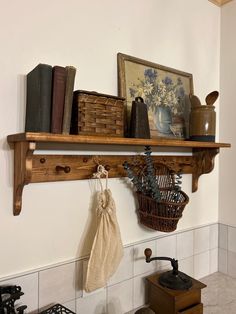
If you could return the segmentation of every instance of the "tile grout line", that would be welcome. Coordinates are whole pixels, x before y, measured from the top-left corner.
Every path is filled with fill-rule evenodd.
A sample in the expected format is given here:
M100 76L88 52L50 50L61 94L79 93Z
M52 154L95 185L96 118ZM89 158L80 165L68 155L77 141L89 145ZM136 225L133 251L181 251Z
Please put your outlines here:
M228 276L229 273L229 244L228 246L229 238L229 227L227 224L226 228L227 232L226 233L226 256L227 260L226 265L226 272Z
M76 299L76 290L77 286L76 285L76 281L79 276L78 275L78 266L76 261L75 264L75 270L74 274L75 272L74 287L74 296L75 300L74 298L75 311L77 314Z
M40 292L39 294L40 286L40 281L39 272L37 272L38 282L38 292L37 305L37 310L39 313L39 296Z
M134 249L134 244L132 247L132 289L133 287L132 292L132 308L134 308L134 252L135 254Z

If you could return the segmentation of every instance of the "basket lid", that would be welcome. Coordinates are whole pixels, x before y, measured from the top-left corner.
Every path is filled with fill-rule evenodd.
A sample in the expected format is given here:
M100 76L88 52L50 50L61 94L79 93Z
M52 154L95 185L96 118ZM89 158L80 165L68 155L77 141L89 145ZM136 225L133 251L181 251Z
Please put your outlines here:
M76 95L83 94L89 95L98 96L104 97L117 99L124 100L126 99L123 97L122 97L111 95L99 93L95 91L78 90L74 91L75 96Z

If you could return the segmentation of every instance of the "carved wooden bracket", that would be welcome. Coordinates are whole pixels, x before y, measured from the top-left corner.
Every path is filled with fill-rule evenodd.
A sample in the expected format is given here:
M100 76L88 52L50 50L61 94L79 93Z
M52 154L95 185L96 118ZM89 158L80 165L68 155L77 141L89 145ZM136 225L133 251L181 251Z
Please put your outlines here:
M210 173L214 168L214 163L215 157L219 152L219 148L203 148L205 149L198 148L194 148L193 151L193 155L195 166L192 176L192 192L193 192L197 191L198 187L198 181L199 177L203 174Z
M14 207L13 211L14 215L19 215L21 211L22 201L22 197L23 189L25 185L31 182L32 168L32 163L33 153L35 149L35 143L33 142L16 142L14 145L14 199L13 197L14 203Z

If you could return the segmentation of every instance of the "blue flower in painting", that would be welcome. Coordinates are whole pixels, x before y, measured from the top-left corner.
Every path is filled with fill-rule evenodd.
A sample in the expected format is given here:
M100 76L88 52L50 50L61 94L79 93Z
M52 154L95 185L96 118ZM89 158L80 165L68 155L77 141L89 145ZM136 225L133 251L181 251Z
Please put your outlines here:
M135 97L136 91L134 88L129 88L130 95L131 97Z
M147 69L145 69L144 74L145 78L151 83L152 83L156 80L157 76L157 71L153 69L149 68Z
M144 70L136 80L136 83L132 82L128 89L131 99L137 96L142 97L149 110L155 115L157 114L157 108L162 106L163 107L167 107L171 112L173 116L179 116L183 115L184 108L185 104L185 96L186 96L182 78L177 76L165 75L168 73L162 73L153 68L145 67Z
M164 80L163 81L163 82L166 86L174 84L173 83L173 82L171 78L167 76L166 76Z
M185 94L185 91L183 87L182 87L178 88L178 90L176 92L178 97L180 98L184 98Z

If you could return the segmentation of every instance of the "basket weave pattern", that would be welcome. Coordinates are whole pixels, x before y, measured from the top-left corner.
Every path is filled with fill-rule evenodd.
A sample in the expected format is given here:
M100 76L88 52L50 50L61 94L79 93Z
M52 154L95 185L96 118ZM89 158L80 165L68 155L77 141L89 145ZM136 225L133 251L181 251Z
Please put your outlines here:
M124 134L124 99L118 97L95 93L93 92L75 92L74 98L73 109L72 133L76 134L93 135L102 135L117 136L122 137Z
M171 232L176 230L179 219L182 217L182 213L186 205L189 201L189 196L181 190L176 188L175 183L174 173L165 165L160 163L155 165L155 174L157 183L160 190L161 200L157 201L149 196L146 195L140 192L137 192L137 197L139 205L138 213L139 217L140 223L152 229L164 232ZM146 175L145 170L141 175L142 177Z
M162 200L158 202L151 198L141 193L137 193L138 203L139 201L139 207L138 212L140 223L152 229L164 232L171 232L176 230L178 221L182 217L182 213L185 207L189 200L188 196L182 191L166 190L161 192ZM175 200L178 193L178 202Z

